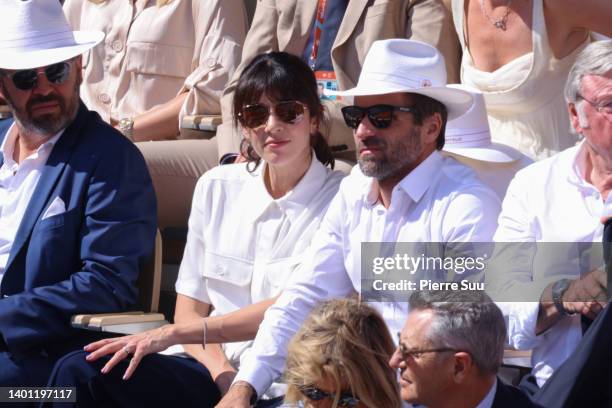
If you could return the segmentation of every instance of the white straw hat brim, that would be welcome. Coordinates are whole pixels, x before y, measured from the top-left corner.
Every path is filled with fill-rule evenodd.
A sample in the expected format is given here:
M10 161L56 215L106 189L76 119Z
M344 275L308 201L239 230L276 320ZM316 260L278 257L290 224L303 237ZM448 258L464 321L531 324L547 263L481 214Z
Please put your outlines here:
M104 39L104 33L100 31L74 31L74 44L52 48L27 50L21 49L8 49L0 50L0 69L8 69L13 70L30 69L45 66L67 60L82 54L88 50L94 47Z
M523 159L523 154L519 151L507 145L496 143L490 143L489 145L480 147L443 147L444 151L476 160L488 162L505 163L512 162Z
M459 117L467 112L473 103L473 97L469 92L459 89L444 87L428 87L418 88L402 87L392 83L378 82L377 86L357 87L344 91L325 91L325 95L348 97L378 95L382 95L401 92L421 94L436 100L444 104L447 108L449 121Z

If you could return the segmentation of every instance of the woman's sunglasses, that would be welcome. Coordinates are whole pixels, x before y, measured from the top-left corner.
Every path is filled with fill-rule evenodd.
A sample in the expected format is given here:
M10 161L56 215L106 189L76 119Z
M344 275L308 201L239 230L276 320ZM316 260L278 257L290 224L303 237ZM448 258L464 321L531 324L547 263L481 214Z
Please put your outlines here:
M297 387L304 396L310 400L315 401L320 401L324 399L335 399L336 394L323 391L316 387L312 385L305 386L301 385ZM338 407L356 407L359 403L359 399L355 397L349 392L344 392L340 394L339 398Z
M38 81L39 70L43 71L48 81L54 84L58 85L66 81L69 76L71 68L71 64L68 62L62 62L54 64L42 68L21 70L10 73L5 73L6 76L11 79L15 87L23 91L31 90L35 87Z
M254 129L266 124L272 111L280 120L286 123L293 124L297 123L308 107L302 102L291 100L293 101L283 101L278 103L272 107L262 103L253 104L244 106L238 116L241 123L244 127Z
M397 111L402 112L410 112L414 113L414 108L408 107L396 107L396 106L380 104L366 108L358 106L347 106L341 109L344 120L348 127L356 130L366 115L373 126L378 129L383 129L387 128L391 125L393 118L393 113Z

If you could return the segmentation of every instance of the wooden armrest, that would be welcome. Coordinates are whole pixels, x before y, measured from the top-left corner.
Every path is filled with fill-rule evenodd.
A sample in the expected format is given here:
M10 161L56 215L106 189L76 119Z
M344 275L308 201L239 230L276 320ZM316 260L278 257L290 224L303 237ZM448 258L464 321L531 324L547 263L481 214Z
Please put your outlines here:
M222 123L222 119L221 115L188 115L183 117L181 124L181 128L198 130L212 132L216 132L218 126Z
M118 325L140 323L144 323L161 321L165 321L165 316L160 313L144 313L140 314L130 314L106 316L96 316L91 318L87 327L94 329L101 328L104 326Z
M503 359L504 365L518 367L531 368L531 360L532 350L525 350L505 349Z
M92 318L99 317L115 316L132 315L142 315L145 313L141 311L131 311L129 312L110 313L98 314L86 314L74 315L71 319L71 323L72 327L80 328L87 327Z

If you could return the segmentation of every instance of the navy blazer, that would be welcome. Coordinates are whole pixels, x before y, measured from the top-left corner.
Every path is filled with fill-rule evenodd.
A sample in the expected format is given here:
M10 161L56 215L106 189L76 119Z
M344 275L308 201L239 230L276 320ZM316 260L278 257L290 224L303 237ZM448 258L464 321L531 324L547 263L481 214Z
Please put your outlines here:
M141 153L134 145L81 103L76 118L65 130L51 152L15 237L0 287L0 333L8 350L15 353L46 347L54 342L60 344L78 335L79 331L71 328L70 317L75 314L125 311L137 301L136 283L140 266L153 251L156 228L156 200L150 177ZM41 219L45 211L57 196L65 203L65 212ZM1 143L12 121L2 121L0 132ZM4 162L0 152L0 166Z
M543 408L542 406L535 403L522 391L518 388L504 383L498 377L495 397L491 408Z

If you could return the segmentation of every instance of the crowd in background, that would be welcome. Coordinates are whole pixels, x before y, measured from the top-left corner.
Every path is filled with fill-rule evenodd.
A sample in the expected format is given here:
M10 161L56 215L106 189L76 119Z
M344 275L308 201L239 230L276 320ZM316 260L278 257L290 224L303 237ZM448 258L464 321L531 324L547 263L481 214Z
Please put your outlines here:
M242 0L64 0L1 0L0 94L8 107L0 124L0 386L76 386L78 406L162 406L274 407L283 405L389 408L410 404L429 407L607 406L612 400L602 366L611 357L603 346L610 336L604 257L591 258L577 275L572 252L551 260L522 251L487 286L487 293L417 292L408 300L368 303L361 298L362 242L554 242L587 243L612 241L607 222L612 210L612 40L612 5L600 0L258 0L251 16ZM70 315L127 311L135 303L137 274L153 245L156 227L188 230L177 280L174 323L130 336L106 339L70 328ZM498 377L505 347L531 351L531 371L515 388ZM188 120L219 122L214 134L185 135Z

